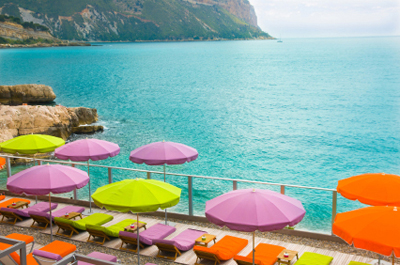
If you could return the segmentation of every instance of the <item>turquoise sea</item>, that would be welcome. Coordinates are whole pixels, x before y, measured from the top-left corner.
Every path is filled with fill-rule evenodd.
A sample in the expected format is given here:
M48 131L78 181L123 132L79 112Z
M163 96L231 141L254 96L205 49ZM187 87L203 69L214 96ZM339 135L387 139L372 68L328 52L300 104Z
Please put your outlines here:
M39 83L51 86L57 95L56 103L71 107L84 106L98 109L100 124L106 127L105 132L88 136L118 143L122 151L117 157L94 163L162 171L162 167L132 164L128 159L131 150L148 143L165 140L183 143L198 149L199 157L196 161L178 166L168 166L167 171L177 173L264 181L335 189L339 179L369 172L400 173L400 37L374 38L285 39L280 44L275 41L245 41L101 44L103 46L0 50L0 85ZM287 188L286 193L302 201L307 211L306 217L297 227L301 229L330 232L332 192ZM232 189L232 182L194 179L195 214L204 214L205 201ZM171 211L187 213L187 179L179 177L168 177L167 181L183 188L182 202ZM92 168L93 189L107 183L107 170ZM364 205L338 197L338 212L344 212ZM145 173L133 173L121 170L113 170L114 180L136 177L145 177ZM87 198L87 190L78 191L79 198ZM1 172L2 184L6 179L5 172ZM238 188L253 187L239 183ZM76 139L86 136L72 136ZM275 190L279 188L263 186ZM19 166L14 172L23 169Z

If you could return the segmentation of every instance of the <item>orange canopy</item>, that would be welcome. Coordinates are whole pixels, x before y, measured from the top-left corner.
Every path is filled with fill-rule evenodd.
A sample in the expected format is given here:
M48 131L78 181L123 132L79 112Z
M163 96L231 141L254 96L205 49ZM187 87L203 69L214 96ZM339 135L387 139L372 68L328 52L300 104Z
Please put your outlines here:
M343 239L349 244L354 244L354 247L375 252L384 255L389 256L393 254L400 258L400 209L394 206L374 206L343 213L337 214L332 229L333 233Z
M391 205L394 206L400 206L400 176L382 173L368 173L341 180L338 181L337 191L344 197L351 200L358 200L363 203L368 205L379 206Z

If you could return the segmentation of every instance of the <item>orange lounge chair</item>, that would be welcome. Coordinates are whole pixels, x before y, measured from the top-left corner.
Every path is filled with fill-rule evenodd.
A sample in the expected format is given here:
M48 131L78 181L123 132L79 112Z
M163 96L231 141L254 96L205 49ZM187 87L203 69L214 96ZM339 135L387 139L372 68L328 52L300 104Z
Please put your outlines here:
M15 203L21 201L27 202L29 205L30 201L30 200L19 198L13 198L9 199L5 201L0 203L0 208L5 207L3 208L7 208L8 205L10 205L15 202Z
M256 246L255 251L255 260L254 264L263 265L274 265L277 261L277 256L286 248L279 246L265 243L261 243ZM239 265L251 265L253 262L253 251L246 256L241 256L237 255L233 258L238 264Z
M200 265L198 262L199 259L206 259L210 260L215 261L214 265L218 264L222 261L228 260L232 258L236 255L248 244L248 240L227 235L220 240L209 248L201 246L194 246L193 249L197 257L195 265Z

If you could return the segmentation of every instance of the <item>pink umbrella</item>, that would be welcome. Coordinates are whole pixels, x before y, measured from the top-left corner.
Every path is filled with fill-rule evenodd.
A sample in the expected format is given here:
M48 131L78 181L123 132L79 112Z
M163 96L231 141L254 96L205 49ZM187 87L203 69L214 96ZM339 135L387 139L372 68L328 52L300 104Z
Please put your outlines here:
M292 226L300 222L305 215L305 209L300 201L282 194L268 190L252 189L244 189L229 192L206 202L206 208L205 212L206 216L209 221L222 227L225 226L233 230L248 232L253 232L253 265L254 263L254 239L256 230L263 231L271 231L281 229L287 226Z
M55 156L60 159L64 160L79 161L87 161L88 166L89 184L89 205L90 211L84 214L92 214L91 199L90 173L89 164L89 159L94 161L107 159L109 157L113 157L119 154L120 148L117 144L102 140L94 139L83 139L72 142L60 147L55 150Z
M164 183L166 180L166 165L173 165L182 164L193 161L198 158L198 153L196 149L180 143L161 141L163 142L156 142L142 146L132 151L129 158L133 162L139 164L144 163L148 165L163 165L164 169ZM167 209L165 209L165 224L167 224Z
M79 189L85 186L90 181L87 173L81 170L72 167L60 165L38 165L40 166L35 166L22 171L10 177L7 182L7 189L12 192L17 194L36 195L49 195L50 215L50 220L52 220L51 201L51 193L58 194L72 191L75 189ZM50 222L51 236L51 242L52 240L52 222Z

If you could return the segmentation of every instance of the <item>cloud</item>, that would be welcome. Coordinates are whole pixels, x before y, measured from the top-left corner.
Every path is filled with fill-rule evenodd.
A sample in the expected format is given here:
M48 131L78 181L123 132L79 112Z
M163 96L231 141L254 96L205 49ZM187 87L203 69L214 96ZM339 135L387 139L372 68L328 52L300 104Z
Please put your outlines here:
M265 31L274 36L293 37L318 37L363 36L377 36L400 35L400 0L337 0L333 1L325 0L250 0L250 2L255 8L258 19L259 26Z

